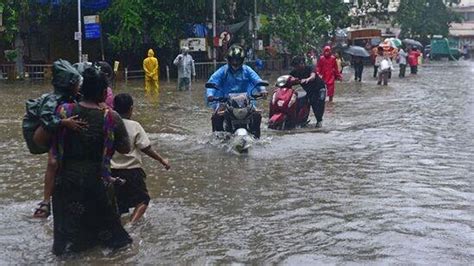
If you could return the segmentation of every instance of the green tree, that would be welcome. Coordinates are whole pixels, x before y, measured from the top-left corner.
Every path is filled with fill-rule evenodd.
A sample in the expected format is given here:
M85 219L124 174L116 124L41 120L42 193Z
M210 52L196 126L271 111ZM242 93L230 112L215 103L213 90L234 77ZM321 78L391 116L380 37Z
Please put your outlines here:
M442 0L402 0L396 15L396 21L400 25L402 37L407 37L418 38L423 42L427 43L430 38L434 35L439 35L448 36L449 31L449 27L452 22L460 22L460 17L449 9L443 2Z
M267 26L262 31L277 36L282 39L289 50L291 54L302 54L312 48L321 46L322 43L326 41L333 31L338 27L344 27L349 25L348 6L344 5L339 1L319 0L269 0L264 2L264 7L272 16L272 18Z
M177 44L177 40L183 36L183 30L185 22L204 22L206 15L206 0L192 1L179 0L173 1L151 0L147 1L135 0L117 0L112 2L111 6L103 12L103 19L108 37L114 51L119 52L130 50L136 52L141 51L144 44L151 45L157 47L163 47Z

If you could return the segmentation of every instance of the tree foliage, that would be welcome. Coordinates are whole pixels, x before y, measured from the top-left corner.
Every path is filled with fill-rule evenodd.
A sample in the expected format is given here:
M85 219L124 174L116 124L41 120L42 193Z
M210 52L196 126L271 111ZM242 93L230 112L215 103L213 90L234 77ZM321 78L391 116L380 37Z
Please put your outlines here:
M141 50L143 45L150 45L158 47L173 45L183 34L183 30L185 22L204 22L206 15L206 0L200 0L189 1L179 0L173 1L151 0L146 1L136 0L117 0L112 2L112 6L103 12L103 22L105 25L109 41L116 52L131 50L137 51Z
M324 0L267 0L264 4L269 13L273 15L269 23L263 30L270 34L275 35L282 39L289 50L291 54L302 54L312 48L319 47L331 34L337 27L344 27L349 25L348 6L342 4L338 1Z
M448 36L450 23L460 21L460 17L452 11L444 4L442 0L401 0L399 8L396 16L396 20L399 24L401 28L401 33L403 37L411 37L418 38L425 42L434 35L439 35Z
M34 1L22 0L4 0L0 2L0 11L3 15L3 20L4 32L1 36L1 40L11 44L14 41L15 37L20 31L20 27L23 25L39 25L45 21L50 12L49 6L43 6L38 3Z

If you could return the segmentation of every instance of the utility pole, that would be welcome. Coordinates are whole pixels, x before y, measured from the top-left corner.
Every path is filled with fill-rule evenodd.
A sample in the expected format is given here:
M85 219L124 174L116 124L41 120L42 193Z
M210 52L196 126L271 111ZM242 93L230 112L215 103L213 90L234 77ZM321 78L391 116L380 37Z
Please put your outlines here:
M213 0L212 6L213 10L213 18L212 22L213 26L213 43L216 38L217 31L216 33L216 0ZM213 58L214 72L217 68L216 57L216 50L215 43L212 44L214 44L213 47Z
M77 1L78 5L78 32L79 36L78 41L78 48L79 58L78 62L81 63L82 61L82 34L81 17L81 0L79 0Z
M254 35L253 42L253 58L255 61L256 56L257 44L257 0L254 0L254 20L253 27L254 25L254 30L253 37Z

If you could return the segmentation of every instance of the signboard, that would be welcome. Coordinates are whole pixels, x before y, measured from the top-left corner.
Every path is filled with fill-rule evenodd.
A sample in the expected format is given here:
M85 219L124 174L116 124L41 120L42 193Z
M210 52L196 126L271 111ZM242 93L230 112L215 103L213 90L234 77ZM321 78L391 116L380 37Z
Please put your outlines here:
M99 24L86 24L84 25L85 29L85 39L99 39L101 34L101 25Z
M84 24L96 24L100 23L99 18L99 16L97 15L94 15L90 16L84 16Z
M93 15L91 16L84 16L85 40L86 39L99 39L101 36L101 28L100 24L99 17L98 15Z
M225 31L221 32L219 36L221 41L224 43L229 42L231 38L231 34L229 32Z
M194 52L207 51L206 39L204 38L187 38L189 39L184 39L180 40L180 47L186 46L188 47L190 52Z

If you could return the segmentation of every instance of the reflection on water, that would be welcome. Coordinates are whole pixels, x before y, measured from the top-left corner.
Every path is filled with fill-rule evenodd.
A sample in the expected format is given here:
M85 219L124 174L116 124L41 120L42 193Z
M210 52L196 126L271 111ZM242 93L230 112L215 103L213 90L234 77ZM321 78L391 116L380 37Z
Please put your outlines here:
M29 155L21 137L20 125L25 99L35 97L49 90L48 84L16 84L0 83L0 132L3 137L1 141L0 184L0 263L48 263L74 261L94 263L135 263L166 264L193 262L197 264L234 263L281 263L295 265L321 263L371 262L384 263L468 263L474 259L473 209L474 93L472 89L474 65L464 62L429 65L421 69L419 76L399 80L395 75L388 87L377 87L368 72L362 84L350 82L338 85L334 104L327 106L323 130L311 129L289 132L262 131L262 139L254 143L249 154L237 156L210 133L210 113L203 104L203 89L177 92L174 84L162 83L158 104L144 96L142 82L122 84L114 92L130 92L135 98L134 116L148 131L156 149L171 160L172 170L166 173L159 163L145 158L148 185L152 202L144 220L130 229L134 244L125 250L114 251L97 248L81 254L59 259L51 255L52 235L52 218L44 221L31 218L32 210L41 197L46 157Z

